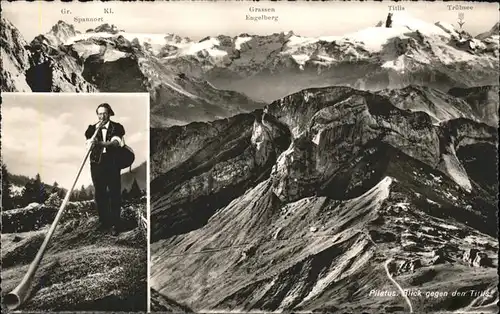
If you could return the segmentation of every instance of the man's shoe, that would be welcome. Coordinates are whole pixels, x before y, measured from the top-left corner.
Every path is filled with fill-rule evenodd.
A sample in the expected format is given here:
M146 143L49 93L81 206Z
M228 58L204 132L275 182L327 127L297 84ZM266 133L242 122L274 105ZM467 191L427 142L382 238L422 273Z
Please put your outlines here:
M114 226L112 227L111 228L111 235L113 236L117 236L119 233L116 227Z

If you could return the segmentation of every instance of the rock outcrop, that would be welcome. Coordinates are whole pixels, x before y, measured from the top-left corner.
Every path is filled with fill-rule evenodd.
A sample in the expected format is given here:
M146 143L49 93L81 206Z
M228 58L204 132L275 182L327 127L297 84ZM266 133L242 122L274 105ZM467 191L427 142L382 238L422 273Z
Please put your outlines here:
M60 46L65 40L77 34L72 25L59 21L47 34L38 36L28 45L14 26L2 16L2 60L3 64L2 71L2 90L14 92L18 91L53 92L93 92L97 91L93 85L88 83L82 76L82 67L73 56L67 54L65 48Z
M401 274L409 272L413 272L422 267L423 266L421 260L418 259L414 260L410 260L404 261L398 265L397 271L400 275Z
M469 265L475 267L492 267L492 262L491 258L489 258L487 254L483 252L481 252L477 249L472 248L465 250L463 254L462 260Z
M2 211L2 233L17 233L22 232L35 231L45 227L53 222L59 208L52 199L44 204L33 203L23 208ZM92 201L83 201L79 202L69 202L60 221L63 222L74 220L85 220L91 217L97 217L97 212ZM127 206L122 209L121 217L123 224L133 228L138 225L138 220L136 206Z
M7 20L2 15L1 20L1 29L0 33L1 49L2 63L1 70L2 91L11 92L27 92L32 91L26 81L26 71L29 69L31 61L31 56L27 48L28 44L14 25Z
M91 31L96 32L101 32L113 34L116 34L120 32L123 32L123 30L119 30L116 26L112 24L105 23L99 26L98 26ZM89 30L86 31L89 32Z
M387 28L391 28L392 26L392 13L389 13L386 20L385 27Z
M476 37L477 39L484 40L493 36L499 36L499 26L500 22L497 22L489 31L482 33L478 34Z
M258 183L266 177L280 152L288 146L289 137L288 130L276 124L271 127L266 126L267 122L261 122L261 111L254 114L242 114L214 124L206 124L202 126L207 130L207 134L220 134L206 142L202 136L200 141L193 137L194 142L187 148L191 155L179 156L178 166L174 167L155 178L151 187L153 212L163 219L160 225L153 222L155 226L152 237L157 239L167 234L184 233L205 223L218 207L226 205L228 201L244 192L248 186ZM217 157L213 160L205 158L212 155L217 151ZM157 174L160 169L154 167ZM157 142L154 137L152 143Z
M75 29L73 25L67 23L61 20L59 20L50 30L48 33L39 35L34 38L31 45L39 46L44 44L54 47L52 48L57 48L65 43L69 39L81 33Z
M499 118L498 119L499 103L499 89L498 85L492 85L488 86L484 86L464 89L462 88L453 88L448 91L449 94L453 96L464 100L471 108L475 113L476 116L483 122L494 127L498 128L498 124Z

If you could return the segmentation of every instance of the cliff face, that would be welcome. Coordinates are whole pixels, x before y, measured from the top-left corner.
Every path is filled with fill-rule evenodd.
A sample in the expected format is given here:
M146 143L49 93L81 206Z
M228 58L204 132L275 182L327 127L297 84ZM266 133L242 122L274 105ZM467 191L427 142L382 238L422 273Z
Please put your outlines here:
M17 91L22 92L30 91L31 90L26 81L25 71L29 68L30 60L30 55L27 49L27 44L18 30L8 21L2 16L1 19L1 29L0 33L1 47L2 65L1 69L2 89L4 91L13 92Z
M220 121L214 126L206 124L201 126L205 131L201 137L192 136L196 142L190 144L184 154L176 154L175 150L182 146L182 139L172 147L173 154L176 158L170 162L171 170L156 176L154 180L155 184L151 185L153 213L161 218L156 221L151 220L154 225L152 237L156 238L186 232L204 224L218 206L224 206L235 197L239 196L249 187L263 180L268 174L277 157L288 145L289 138L287 129L277 125L266 127L257 111L255 114L242 114L226 120ZM209 140L205 134L214 134ZM154 156L163 156L161 152ZM156 173L160 170L155 166Z
M292 145L280 159L276 168L286 173L289 169L302 168L301 172L292 171L291 178L284 178L279 174L280 191L277 195L288 194L282 184L293 181L296 186L302 180L307 180L320 185L324 184L323 179L332 182L332 176L340 170L350 158L361 155L365 148L371 146L376 148L382 144L395 147L403 153L445 173L466 189L471 189L465 171L458 161L455 151L462 145L472 145L478 143L487 143L494 146L497 140L495 128L463 118L454 119L439 125L434 125L428 114L420 111L411 112L397 108L392 103L392 99L346 89L328 88L316 93L307 90L288 97L269 105L269 113L273 115L280 121L290 127L298 145ZM306 195L300 195L284 198L289 201ZM448 104L443 108L448 108L452 111L458 108ZM395 97L394 101L401 105L400 97ZM417 110L420 102L416 101L416 105L412 110ZM296 190L297 186L290 189ZM331 150L332 145L336 148Z
M59 20L55 25L53 25L50 31L45 34L41 34L37 36L33 39L32 44L40 45L45 44L56 48L61 45L62 45L69 39L79 34L79 31L75 30L74 26L63 21Z
M73 28L64 23L57 23L46 36L42 35L38 36L28 45L14 25L2 17L1 23L2 27L1 39L2 43L2 83L2 90L14 92L93 92L97 91L95 87L87 82L81 75L83 68L72 56L67 54L64 48L57 46L66 38L76 34Z
M369 295L369 291L391 284L383 267L406 287L424 289L443 285L442 276L452 278L453 289L463 289L470 283L453 277L454 271L473 281L472 285L497 292L489 280L494 277L494 269L487 266L474 270L469 258L463 266L462 253L472 247L483 253L487 265L497 265L493 252L497 248L495 214L497 183L486 169L492 169L497 161L492 155L498 144L497 129L482 122L476 112L463 100L441 93L419 89L374 93L343 87L328 87L301 91L273 102L263 110L209 123L195 123L163 130L153 130L152 141L154 178L152 182L152 287L165 297L195 310L254 310L275 311L348 309L354 311L406 309L403 298L382 299ZM413 299L414 308L424 311L448 309L446 304ZM407 108L411 98L415 100L415 108Z
M490 85L486 86L481 86L470 88L453 88L448 91L449 94L455 97L462 99L476 112L476 116L480 117L481 121L498 128L499 94L499 89L498 85Z

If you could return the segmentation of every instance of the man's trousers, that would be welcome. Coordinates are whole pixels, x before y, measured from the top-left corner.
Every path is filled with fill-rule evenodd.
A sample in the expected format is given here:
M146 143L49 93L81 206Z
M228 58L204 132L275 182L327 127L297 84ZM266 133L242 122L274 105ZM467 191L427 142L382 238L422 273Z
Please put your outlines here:
M106 153L103 152L100 163L91 163L91 175L95 191L95 200L100 222L103 226L108 227L114 226L119 227L121 207L121 184L120 169L115 164L113 158Z

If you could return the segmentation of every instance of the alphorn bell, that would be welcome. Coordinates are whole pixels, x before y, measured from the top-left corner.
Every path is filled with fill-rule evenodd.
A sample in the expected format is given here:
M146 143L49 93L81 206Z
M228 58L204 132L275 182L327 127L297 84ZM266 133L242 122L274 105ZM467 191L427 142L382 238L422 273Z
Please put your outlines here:
M4 303L10 311L19 307L26 300L29 295L30 289L34 275L36 272L42 259L48 244L53 234L60 219L67 204L87 159L94 145L92 144L88 148L77 173L70 190L66 194L64 199L50 228L42 244L33 261L30 265L27 272L17 287L11 292L4 297ZM104 124L100 122L95 132L91 138L91 143L93 142L99 131Z

